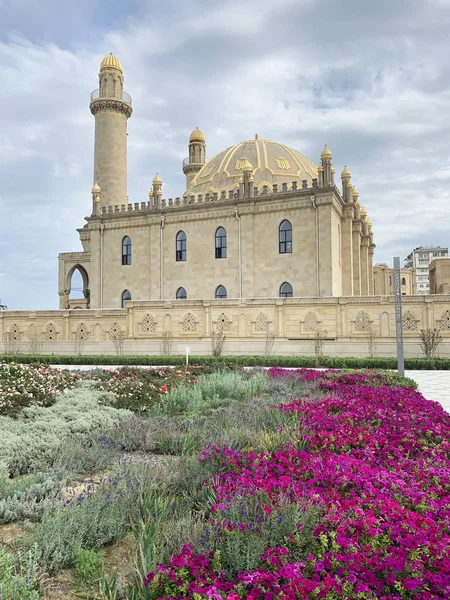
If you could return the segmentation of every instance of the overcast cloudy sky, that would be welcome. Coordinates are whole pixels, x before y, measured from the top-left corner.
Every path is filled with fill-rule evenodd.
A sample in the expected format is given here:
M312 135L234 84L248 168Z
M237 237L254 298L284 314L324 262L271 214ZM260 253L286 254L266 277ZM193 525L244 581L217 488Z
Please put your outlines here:
M99 62L111 50L123 63L126 90L133 96L134 113L129 122L129 201L145 201L155 171L163 177L166 197L183 195L185 180L181 170L190 131L197 125L205 132L209 156L258 132L260 136L290 145L317 162L325 142L331 149L337 174L347 163L375 229L376 262L390 262L395 254L404 258L413 247L423 244L450 244L450 66L449 55L450 0L159 0L0 0L0 299L12 309L57 308L57 253L82 250L76 230L90 211L93 164L94 119L89 111L89 93L96 87Z

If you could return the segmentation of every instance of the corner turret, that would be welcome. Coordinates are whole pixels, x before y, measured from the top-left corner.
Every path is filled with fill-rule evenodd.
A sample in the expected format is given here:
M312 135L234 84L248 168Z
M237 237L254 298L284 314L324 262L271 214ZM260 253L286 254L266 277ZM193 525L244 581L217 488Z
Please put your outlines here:
M189 187L189 185L196 175L202 168L206 161L206 144L204 135L198 127L196 127L190 136L189 145L189 155L183 162L183 172L186 176L186 187Z

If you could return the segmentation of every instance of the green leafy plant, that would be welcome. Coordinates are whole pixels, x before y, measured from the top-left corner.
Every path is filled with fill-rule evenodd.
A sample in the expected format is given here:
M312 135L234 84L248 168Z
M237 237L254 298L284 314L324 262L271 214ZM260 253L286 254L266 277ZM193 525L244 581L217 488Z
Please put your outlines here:
M103 569L104 562L103 558L97 550L85 548L73 548L72 560L76 576L76 581L78 586L86 585L93 585L99 582Z

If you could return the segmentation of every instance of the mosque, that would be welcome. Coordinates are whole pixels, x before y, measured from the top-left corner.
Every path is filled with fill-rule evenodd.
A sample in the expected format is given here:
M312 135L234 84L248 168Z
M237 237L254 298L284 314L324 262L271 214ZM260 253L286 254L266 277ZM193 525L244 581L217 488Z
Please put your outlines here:
M346 165L336 182L331 150L324 146L318 164L284 144L256 137L236 144L206 159L206 136L196 127L188 140L188 156L181 166L186 178L185 190L177 198L164 198L164 180L156 173L146 199L131 204L127 190L127 123L133 112L132 98L124 90L124 74L119 60L111 54L101 61L98 88L90 96L90 110L95 120L94 170L91 212L78 231L83 251L59 254L59 311L0 311L0 350L14 352L38 344L42 353L112 353L118 348L110 342L122 339L124 353L160 353L162 340L170 338L174 353L184 352L187 343L193 353L210 354L212 340L217 332L226 337L226 354L260 354L267 351L267 340L275 340L274 354L312 354L315 339L323 339L325 355L367 356L367 337L376 336L380 355L395 355L395 310L393 296L374 296L373 257L375 247L372 226ZM420 355L420 328L440 327L445 339L441 353L450 354L450 295L404 297L403 322L406 354ZM71 296L72 279L77 270L84 282L78 299Z
M124 78L121 64L115 56L109 54L101 63L98 89L91 94L90 109L95 118L94 183L92 190L92 212L79 232L84 252L60 254L59 284L60 308L121 308L129 301L184 299L194 300L293 297L373 296L373 230L366 211L361 206L347 166L341 172L341 192L336 185L331 152L325 145L318 166L299 152L282 144L258 138L237 143L207 160L205 135L197 128L189 135L189 155L181 165L186 178L186 190L176 199L163 197L163 181L158 174L154 177L147 201L133 204L127 201L127 121L132 115L132 99L123 89ZM72 301L69 297L73 272L77 269L83 275L84 298Z

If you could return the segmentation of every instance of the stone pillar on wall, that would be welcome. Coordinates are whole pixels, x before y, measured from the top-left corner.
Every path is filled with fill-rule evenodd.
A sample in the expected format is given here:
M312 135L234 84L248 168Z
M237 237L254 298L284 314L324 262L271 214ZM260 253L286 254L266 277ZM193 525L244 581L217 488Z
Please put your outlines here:
M361 296L361 255L360 251L361 245L361 235L362 227L361 223L359 219L354 219L352 225L352 232L353 268L353 296Z
M352 205L344 206L344 217L341 222L341 246L342 278L342 296L354 296L353 254L353 229L352 231L354 209Z
M276 302L277 327L277 337L284 337L284 309L283 300L281 299L277 299Z
M209 303L205 302L204 303L204 328L205 336L209 337L211 334L211 307Z
M374 281L373 264L373 260L375 245L372 241L372 237L371 235L369 246L369 263L368 267L369 273L369 295L373 295L375 294L374 289Z
M363 235L361 242L360 252L361 266L361 296L365 296L369 295L369 241L368 236Z

